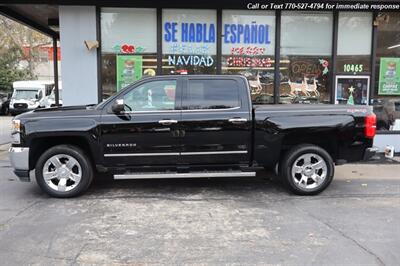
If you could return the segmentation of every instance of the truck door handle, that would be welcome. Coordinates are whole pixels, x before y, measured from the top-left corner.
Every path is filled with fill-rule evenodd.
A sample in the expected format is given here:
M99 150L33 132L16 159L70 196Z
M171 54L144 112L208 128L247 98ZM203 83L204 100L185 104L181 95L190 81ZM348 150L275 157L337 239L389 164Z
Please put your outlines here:
M247 122L247 119L245 118L232 118L228 120L229 122L235 124L239 124Z
M164 120L159 120L158 123L164 125L169 125L178 123L178 121L176 120L172 120L166 119Z

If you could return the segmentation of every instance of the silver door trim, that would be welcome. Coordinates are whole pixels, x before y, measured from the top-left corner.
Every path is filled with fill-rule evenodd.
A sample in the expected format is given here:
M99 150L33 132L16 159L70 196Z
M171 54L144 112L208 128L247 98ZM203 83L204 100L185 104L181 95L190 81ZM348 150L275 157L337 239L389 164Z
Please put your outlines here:
M233 107L226 108L212 109L183 109L181 110L183 113L188 112L188 113L193 112L218 112L225 111L236 110L241 108L241 106L237 106Z
M104 154L104 157L123 157L127 156L131 157L140 156L178 156L181 154L177 152L171 152L169 153L128 153L110 154Z
M159 120L158 123L163 125L167 125L176 124L179 122L177 120L169 119L162 119L164 120Z
M237 124L246 123L248 120L245 118L232 118L228 120L230 123Z
M242 151L220 151L200 152L185 152L177 153L179 152L161 153L128 153L108 154L104 154L104 157L122 157L129 156L127 157L146 156L177 156L181 155L185 156L196 155L213 155L234 154L246 154L249 152L244 150Z
M240 150L242 151L219 151L201 152L181 152L181 155L185 155L183 156L190 155L207 155L230 154L247 154L248 152L244 150Z

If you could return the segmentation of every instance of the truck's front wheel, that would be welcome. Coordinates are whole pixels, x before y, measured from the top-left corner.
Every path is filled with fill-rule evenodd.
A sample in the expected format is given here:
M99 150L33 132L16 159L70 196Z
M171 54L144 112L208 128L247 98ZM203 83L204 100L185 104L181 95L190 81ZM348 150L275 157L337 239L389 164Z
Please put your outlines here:
M319 193L326 189L333 179L334 171L334 165L331 156L323 149L314 145L299 145L287 152L281 163L280 171L281 175L285 182L294 193L300 195L314 195Z
M36 178L37 182L41 189L51 196L61 198L65 198L77 196L84 192L89 186L93 178L93 170L89 159L82 150L74 146L66 145L60 145L51 148L42 154L37 162L35 170Z

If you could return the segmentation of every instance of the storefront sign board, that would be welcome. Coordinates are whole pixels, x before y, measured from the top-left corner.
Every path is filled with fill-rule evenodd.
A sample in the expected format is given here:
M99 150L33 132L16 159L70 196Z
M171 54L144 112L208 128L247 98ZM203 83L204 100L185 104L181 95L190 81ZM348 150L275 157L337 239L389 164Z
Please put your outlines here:
M379 87L378 94L381 95L400 95L400 58L381 58L380 63L379 83Z
M117 87L117 91L118 91L137 80L139 80L142 76L143 61L142 56L134 55L116 55L116 71Z

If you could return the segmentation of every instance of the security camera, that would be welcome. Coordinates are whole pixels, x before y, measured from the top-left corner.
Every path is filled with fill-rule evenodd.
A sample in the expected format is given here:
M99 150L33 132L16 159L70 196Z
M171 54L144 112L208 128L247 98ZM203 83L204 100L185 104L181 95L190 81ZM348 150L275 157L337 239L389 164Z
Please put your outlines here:
M378 26L382 23L383 25L384 23L387 24L389 23L390 17L388 14L384 14L380 13L382 14L378 14L374 21L374 26Z
M84 43L86 47L89 51L91 50L99 47L99 42L96 40L92 41L88 40L85 40Z

